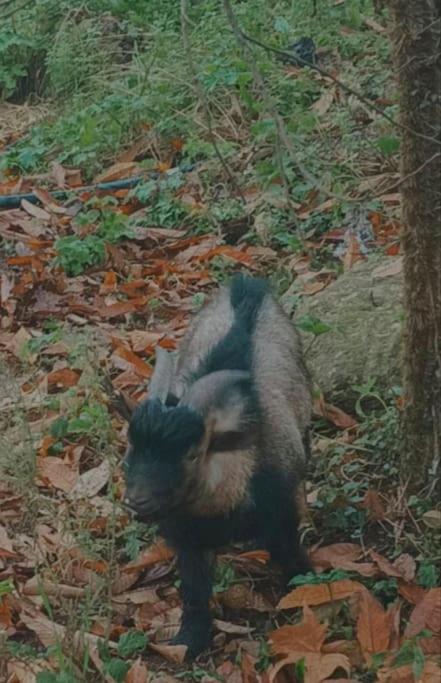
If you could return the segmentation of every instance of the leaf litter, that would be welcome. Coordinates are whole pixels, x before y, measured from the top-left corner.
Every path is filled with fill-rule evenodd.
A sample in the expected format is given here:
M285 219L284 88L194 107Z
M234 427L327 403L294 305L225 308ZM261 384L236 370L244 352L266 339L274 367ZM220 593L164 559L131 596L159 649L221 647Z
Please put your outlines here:
M91 670L107 679L108 650L115 655L118 638L136 628L147 634L147 645L141 653L129 654L124 680L128 683L183 680L185 648L168 644L181 615L175 581L173 552L158 539L137 537L122 505L123 487L118 460L124 449L126 428L101 384L104 373L117 395L136 402L145 396L152 371L156 344L174 350L199 299L216 284L215 265L219 258L231 268L270 273L279 254L268 247L225 244L219 235L191 235L185 227L168 228L135 224L132 233L117 243L106 244L102 259L79 274L69 273L60 265L59 238L78 235L75 218L91 195L80 192L75 205L57 203L46 188L33 187L40 205L23 200L19 209L0 212L0 234L9 247L0 282L1 327L0 350L13 377L24 369L28 376L18 382L17 397L0 404L0 417L9 453L16 447L10 412L23 416L25 426L39 445L34 470L29 466L27 490L15 492L13 471L2 484L0 515L0 624L17 645L31 644L37 651L74 642L79 652L89 651ZM377 656L385 656L377 678L380 683L413 680L411 665L395 666L391 657L416 638L425 657L420 680L435 681L440 669L432 657L440 654L441 618L440 589L425 589L415 583L416 563L406 552L390 561L371 546L339 542L313 547L309 554L317 575L282 595L268 586L272 571L265 550L237 551L221 559L237 573L216 595L214 628L221 647L210 654L210 665L224 681L258 683L297 681L295 671L302 670L304 683L345 680L368 670ZM348 228L322 234L319 244L310 239L307 245L317 253L323 244L336 244L334 252L347 271L364 258L373 240L394 255L399 225L379 212L360 215ZM329 269L312 270L310 255L286 259L304 295L313 296L333 280ZM359 421L319 396L314 409L350 442ZM94 180L104 182L136 175L140 167L134 159L144 143L137 143ZM6 667L11 681L35 681L38 672L54 670L54 658L26 664L11 654ZM71 610L91 595L91 590L110 611L104 622L98 606L93 607L85 632L69 622ZM388 508L376 488L368 488L362 502L373 525L387 521ZM130 216L142 221L144 209L121 193L114 197L113 217ZM81 185L81 172L52 163L52 180L61 188ZM315 193L297 209L300 221L333 209L334 199L320 203ZM386 607L373 594L372 581L396 580L398 598ZM323 118L338 95L335 85L324 90L312 109ZM401 259L376 270L376 277L385 278L401 272ZM439 528L439 510L432 510L422 518L427 527ZM31 523L21 506L41 502ZM183 193L192 206L201 207L201 197ZM350 576L326 580L325 574L334 570ZM266 661L259 655L262 641L271 655ZM396 204L397 196L383 195L385 203ZM83 227L85 236L95 233L94 225ZM341 636L349 627L354 635L349 639Z

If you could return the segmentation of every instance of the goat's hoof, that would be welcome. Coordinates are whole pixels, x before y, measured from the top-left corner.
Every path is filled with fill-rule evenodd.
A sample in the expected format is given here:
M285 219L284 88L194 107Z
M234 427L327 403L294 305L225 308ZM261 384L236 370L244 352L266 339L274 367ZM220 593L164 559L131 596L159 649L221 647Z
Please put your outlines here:
M187 625L181 628L177 635L172 639L171 644L176 645L183 645L187 646L187 651L185 657L186 661L194 659L203 652L209 649L212 641L211 626L207 628L206 624L202 625L195 623L190 627Z

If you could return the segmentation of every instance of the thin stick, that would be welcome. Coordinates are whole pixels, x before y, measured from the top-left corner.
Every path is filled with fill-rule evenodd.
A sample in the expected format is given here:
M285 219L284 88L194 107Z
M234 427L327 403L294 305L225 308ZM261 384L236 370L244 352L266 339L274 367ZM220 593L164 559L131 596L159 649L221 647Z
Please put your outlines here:
M247 43L247 38L240 28L230 2L230 0L223 0L223 5L227 18L238 43L248 57L254 79L266 101L268 110L274 120L279 139L283 144L287 150L292 160L305 180L318 189L327 196L345 202L355 201L332 192L323 188L323 182L321 182L303 165L295 151L290 138L286 130L285 124L282 117L275 106L267 89L263 78L255 62L253 54Z
M196 92L203 109L206 120L208 135L217 157L229 179L239 195L243 204L247 204L242 190L232 172L229 168L217 144L213 129L211 113L204 90L199 79L193 59L191 47L188 32L188 0L181 0L181 32L188 65Z
M255 38L246 34L237 26L235 33L239 31L243 40L254 44L268 51L278 55L293 63L294 59L296 63L300 63L319 73L323 76L331 80L345 91L354 96L362 102L369 108L377 113L390 122L393 126L410 133L415 136L426 140L432 142L438 146L440 145L440 141L436 138L422 134L399 122L361 94L361 93L340 80L331 73L321 67L306 60L297 55L293 56L293 54L266 44Z

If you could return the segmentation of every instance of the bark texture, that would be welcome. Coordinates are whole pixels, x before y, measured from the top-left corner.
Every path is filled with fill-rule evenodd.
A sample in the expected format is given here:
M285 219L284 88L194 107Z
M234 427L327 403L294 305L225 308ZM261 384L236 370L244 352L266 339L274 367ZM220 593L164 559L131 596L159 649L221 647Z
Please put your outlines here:
M405 331L404 370L405 406L403 424L403 446L402 473L411 490L417 491L426 485L432 493L439 486L441 438L441 158L441 110L440 99L441 69L440 52L441 6L438 0L389 0L394 22L394 58L399 90L402 131L401 157L402 161L402 202L403 220L402 243L404 258L404 304L406 316Z

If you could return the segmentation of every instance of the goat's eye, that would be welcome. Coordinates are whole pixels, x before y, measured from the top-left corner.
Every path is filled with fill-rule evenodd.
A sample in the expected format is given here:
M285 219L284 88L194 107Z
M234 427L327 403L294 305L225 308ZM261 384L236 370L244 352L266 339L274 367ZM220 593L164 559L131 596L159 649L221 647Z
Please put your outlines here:
M198 452L196 451L197 452L193 452L188 455L187 458L189 462L194 462L197 460L198 456Z

